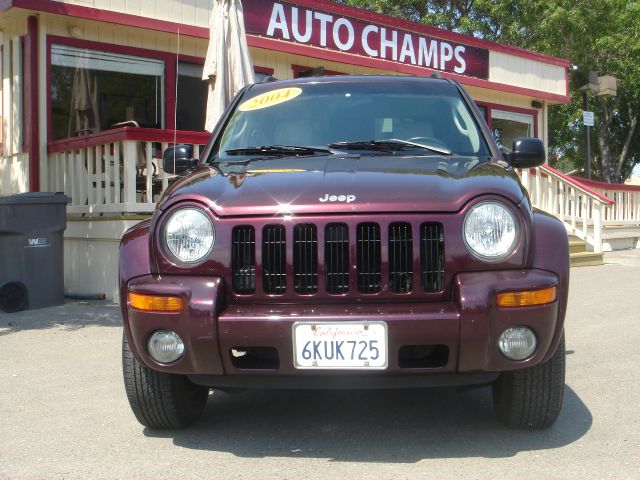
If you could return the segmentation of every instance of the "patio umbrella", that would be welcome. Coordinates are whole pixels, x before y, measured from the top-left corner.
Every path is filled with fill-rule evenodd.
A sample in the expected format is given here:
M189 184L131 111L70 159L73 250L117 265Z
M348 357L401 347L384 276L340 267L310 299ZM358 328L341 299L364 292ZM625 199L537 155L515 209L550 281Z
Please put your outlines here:
M210 38L203 73L203 80L209 80L209 86L205 130L212 131L227 106L238 91L246 85L255 82L253 66L246 39L242 4L240 0L213 0L213 8L210 21Z
M70 137L75 135L91 133L100 130L101 126L98 111L98 88L96 76L88 69L81 66L75 67L71 96L71 103L68 133Z

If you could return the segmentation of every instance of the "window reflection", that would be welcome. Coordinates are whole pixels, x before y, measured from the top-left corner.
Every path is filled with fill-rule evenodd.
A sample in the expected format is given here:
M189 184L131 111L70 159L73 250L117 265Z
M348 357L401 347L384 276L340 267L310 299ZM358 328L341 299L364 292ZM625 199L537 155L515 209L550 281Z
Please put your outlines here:
M92 133L112 128L122 121L142 127L155 128L164 128L164 62L159 60L58 45L53 45L51 59L51 83L52 135L54 140Z

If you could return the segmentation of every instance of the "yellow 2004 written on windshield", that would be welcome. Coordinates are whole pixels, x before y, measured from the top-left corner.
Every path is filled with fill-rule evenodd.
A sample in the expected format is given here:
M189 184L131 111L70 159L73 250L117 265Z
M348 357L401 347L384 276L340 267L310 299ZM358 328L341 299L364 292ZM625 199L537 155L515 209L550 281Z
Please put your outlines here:
M302 89L297 87L287 88L279 89L264 93L242 103L239 108L240 111L244 112L266 108L291 100L302 93Z

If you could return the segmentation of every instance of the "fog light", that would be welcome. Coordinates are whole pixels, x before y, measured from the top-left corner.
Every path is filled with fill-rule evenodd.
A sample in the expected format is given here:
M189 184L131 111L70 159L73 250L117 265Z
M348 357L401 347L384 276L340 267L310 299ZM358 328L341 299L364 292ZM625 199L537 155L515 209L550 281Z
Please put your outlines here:
M153 333L150 338L148 344L148 348L149 352L154 359L161 363L170 363L176 361L183 355L184 349L184 345L182 340L176 332L165 330L161 330Z
M499 338L498 345L500 350L509 360L523 360L531 356L534 352L537 346L537 340L533 331L526 327L515 327L506 329Z

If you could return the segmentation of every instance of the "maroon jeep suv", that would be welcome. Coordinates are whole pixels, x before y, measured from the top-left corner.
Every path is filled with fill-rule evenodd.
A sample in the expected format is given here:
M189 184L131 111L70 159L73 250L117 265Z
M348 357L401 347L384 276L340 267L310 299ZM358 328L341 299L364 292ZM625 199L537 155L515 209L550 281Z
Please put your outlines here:
M131 408L141 424L155 428L184 427L200 417L211 389L266 388L359 389L491 385L497 415L508 427L543 428L552 425L561 410L564 386L565 352L563 330L569 279L567 235L560 221L533 207L513 168L531 168L544 163L545 151L539 139L517 138L509 150L497 145L474 102L457 82L440 78L341 76L255 84L240 91L219 122L200 158L193 160L190 146L177 145L164 152L164 170L177 175L159 202L153 217L126 232L120 247L120 291L124 330L122 349L124 380Z

